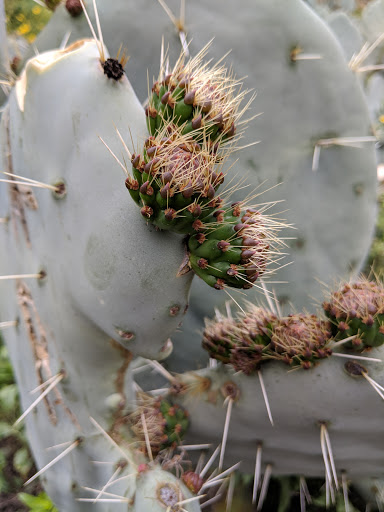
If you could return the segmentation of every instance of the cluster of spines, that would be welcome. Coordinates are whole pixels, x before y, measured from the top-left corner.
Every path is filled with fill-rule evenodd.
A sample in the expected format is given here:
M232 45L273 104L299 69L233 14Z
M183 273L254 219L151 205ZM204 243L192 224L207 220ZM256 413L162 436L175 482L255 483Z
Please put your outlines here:
M203 348L207 350L211 357L224 363L232 365L236 371L241 371L247 375L251 374L259 368L266 350L270 343L270 334L273 324L277 321L277 317L272 313L262 308L253 307L251 311L240 319L236 320L231 317L223 317L218 320L207 321L203 335Z
M150 444L151 454L156 455L162 450L169 448L174 448L180 444L189 426L189 416L187 411L179 405L173 403L169 400L161 397L155 398L143 394L140 398L140 402L134 413L130 417L130 426L136 438L142 441L143 448L147 450L146 441L147 438Z
M215 194L224 180L224 175L221 170L222 160L218 154L209 150L204 143L199 144L191 138L182 135L180 129L169 126L154 136L150 136L145 142L142 154L133 154L131 159L133 176L126 179L126 186L135 202L141 207L141 215L161 229L174 231L178 233L189 234L196 232L204 219L217 210L222 204L222 200Z
M188 248L190 252L190 264L193 270L210 286L220 290L227 286L246 289L251 288L257 279L265 273L267 266L271 263L278 252L279 247L283 242L277 238L277 231L281 228L281 224L269 216L264 216L262 209L250 208L238 202L225 209L217 209L211 217L210 221L200 226L199 232L191 236L188 241Z
M353 348L359 350L364 350L373 347L381 346L384 342L384 288L382 284L366 280L361 280L357 282L343 285L339 290L331 294L328 301L323 302L323 308L326 315L331 321L333 334L337 340L342 340L348 338L353 337L348 343L349 348Z
M203 334L203 346L209 353L211 357L233 366L236 371L242 371L245 375L250 375L259 369L261 364L272 359L279 360L293 368L299 368L308 369L316 365L319 360L324 359L332 355L331 345L332 341L331 327L329 322L307 313L292 314L287 317L279 318L269 310L251 305L248 311L236 319L228 318L218 321L208 321Z
M159 78L152 86L152 92L146 110L148 129L153 136L166 124L170 122L180 126L183 134L190 134L198 141L209 136L210 141L219 140L223 142L234 137L236 130L236 123L245 110L240 111L240 103L247 92L237 92L240 82L233 77L224 66L219 63L209 68L209 61L203 65L202 61L207 52L209 44L195 57L186 63L184 54L179 58L171 73L165 75L162 68Z

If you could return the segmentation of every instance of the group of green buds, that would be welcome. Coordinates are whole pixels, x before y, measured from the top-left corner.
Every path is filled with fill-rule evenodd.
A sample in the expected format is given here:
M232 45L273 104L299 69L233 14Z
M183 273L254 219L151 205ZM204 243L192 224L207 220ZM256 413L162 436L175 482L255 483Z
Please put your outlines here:
M241 288L251 288L257 278L266 272L267 265L278 260L276 256L284 243L276 237L283 224L276 219L264 213L271 205L262 205L257 208L247 207L247 201L233 203L224 200L217 193L225 178L223 167L240 135L236 134L238 122L248 106L241 109L240 105L247 91L238 92L241 83L230 75L225 67L218 64L212 67L202 61L207 51L208 46L187 63L182 55L170 74L162 69L158 80L153 85L146 112L150 134L141 150L134 153L131 158L132 172L126 179L125 184L131 196L138 206L144 219L161 230L168 230L185 235L188 258L187 268L192 270L208 284L216 289L222 289L226 286Z
M139 396L139 403L134 413L131 414L129 418L130 427L134 435L142 444L143 451L150 451L152 455L156 456L159 452L168 448L174 448L180 444L189 426L189 419L188 412L180 406L172 403L167 399L160 397L156 398L142 393Z
M310 369L323 359L330 358L337 341L347 340L342 346L346 349L369 350L384 343L384 289L382 284L362 280L352 284L346 284L330 295L330 301L322 303L327 319L323 319L312 314L304 313L292 314L286 317L279 317L267 309L250 305L247 310L235 319L229 316L206 321L202 345L209 353L210 357L230 365L236 370L249 375L260 369L261 364L270 360L280 360L294 369Z

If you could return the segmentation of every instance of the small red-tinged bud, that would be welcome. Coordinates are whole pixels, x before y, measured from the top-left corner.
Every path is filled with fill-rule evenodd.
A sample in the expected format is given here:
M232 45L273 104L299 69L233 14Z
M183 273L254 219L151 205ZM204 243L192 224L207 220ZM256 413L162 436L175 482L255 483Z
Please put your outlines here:
M199 244L200 244L204 243L206 239L206 235L202 233L199 233L195 235L195 237Z
M147 117L156 118L158 114L156 108L151 105L150 105L145 108L145 114Z
M168 411L168 415L172 417L173 415L174 417L176 410L175 412L175 407L173 406L171 407L170 407Z
M242 251L242 259L244 262L249 261L249 260L255 253L255 251L253 250L246 249Z
M143 473L149 470L150 468L148 464L142 463L143 464L139 464L137 468L137 472L140 474L141 473Z
M198 116L193 119L191 125L192 123L192 129L195 130L201 128L202 124L202 116L200 113Z
M166 183L166 185L160 189L160 196L164 199L166 199L170 194L170 187L169 183Z
M212 200L207 203L207 206L210 208L215 208L216 211L216 209L221 207L223 203L222 199L219 197L214 197Z
M141 208L141 213L144 217L149 218L154 214L152 213L154 213L152 208L148 206L145 206Z
M171 80L172 76L172 74L169 74L165 76L164 80L164 84L167 86L168 86Z
M373 325L374 321L374 319L372 315L367 315L366 317L362 319L362 321L367 327L371 327Z
M248 281L249 282L244 282L243 286L242 287L242 288L247 290L248 289L254 288L253 287L253 283L252 283Z
M248 247L253 247L259 245L260 242L259 241L252 238L248 237L243 239L243 246Z
M238 273L238 271L236 265L232 264L231 264L229 269L228 269L226 273L230 276L232 277L237 275Z
M137 155L133 154L131 159L131 163L134 168L137 169L139 168L140 164L140 155Z
M317 350L317 357L321 359L323 359L331 355L331 354L328 353L328 350L325 350L320 348L318 349ZM331 352L332 354L332 351Z
M213 213L214 218L215 217L219 217L218 216L225 213L225 210L221 210L223 209L219 210L218 210Z
M137 190L139 189L139 185L138 181L131 178L132 177L127 177L125 181L125 185L128 190Z
M184 89L189 83L190 81L187 77L183 77L179 82L178 84L180 88Z
M173 173L171 171L167 171L162 174L162 180L164 184L169 183L172 181L173 177Z
M209 199L213 199L215 195L215 190L211 183L206 190L206 195Z
M231 244L229 242L222 240L217 243L218 250L219 248L222 252L226 252L231 246Z
M66 0L65 6L68 12L72 17L76 17L83 13L83 9L80 0Z
M226 135L229 137L233 137L235 133L236 130L235 125L233 122L232 124L228 131L226 131Z
M157 144L155 142L155 138L154 136L150 136L145 140L144 145L145 148L147 148Z
M348 324L342 321L338 324L338 330L341 332L343 332L349 329L349 328Z
M183 189L182 192L183 197L186 198L191 198L194 193L194 191L193 186L191 181L189 181Z
M201 258L197 261L197 265L202 269L206 269L208 266L208 260L205 259L205 258Z
M199 178L198 178L195 183L194 187L196 192L203 192L204 188L204 184L202 180Z
M352 318L356 318L357 314L357 311L353 309L352 308L349 312L349 317Z
M192 493L196 494L199 492L203 485L204 481L202 477L198 474L192 471L187 471L182 475L182 479L184 483L187 487Z
M217 115L212 119L219 127L219 129L222 129L224 125L224 121L222 113L221 113Z
M165 105L168 103L169 96L170 98L171 93L172 92L168 91L162 96L161 101L161 102L164 106Z
M232 209L232 215L235 217L239 217L241 214L241 204L240 202L236 202L231 205Z
M235 225L234 228L235 231L238 232L245 228L248 228L249 226L248 224L240 223L239 223Z
M188 210L193 216L198 217L199 217L202 211L200 204L194 203L189 206L188 205Z
M259 275L259 273L257 272L249 276L247 276L247 278L248 282L252 284L258 279Z
M252 264L248 264L244 265L244 267L246 270L246 272L247 276L251 276L259 272L259 267L251 263Z
M148 156L151 157L155 154L158 148L156 147L158 146L152 146L146 150Z
M156 81L153 85L151 89L151 91L156 93L158 96L158 94L160 87L160 86L158 81Z
M140 193L151 196L154 192L154 189L149 185L149 181L147 181L141 185L140 189Z
M324 311L328 312L330 310L331 306L329 302L325 302L325 300L322 304L322 309L323 307Z
M212 101L209 99L202 101L201 106L200 104L203 113L207 113L211 110L212 106Z
M215 282L214 288L218 290L222 290L224 289L225 281L221 279L217 279L216 284Z
M302 361L301 363L301 367L306 370L310 369L313 365L314 364L309 361Z
M155 169L159 167L160 162L160 158L156 157L155 157L147 163L144 167L144 172L148 174L153 172Z
M168 221L172 221L175 217L176 219L177 214L176 210L172 209L174 208L169 208L164 211L164 212L165 219Z
M304 352L303 350L303 355L306 359L310 359L312 356L312 352L309 348L305 348Z
M191 91L186 94L185 93L184 99L184 103L187 105L193 105L194 103L196 91Z
M203 227L204 226L202 222L198 219L197 219L193 222L192 227L195 231L200 231Z

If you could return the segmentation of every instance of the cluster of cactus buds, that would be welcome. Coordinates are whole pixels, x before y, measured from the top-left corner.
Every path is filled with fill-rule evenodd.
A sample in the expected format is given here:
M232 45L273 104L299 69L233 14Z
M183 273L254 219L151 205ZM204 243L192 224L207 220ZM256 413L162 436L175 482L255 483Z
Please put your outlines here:
M316 315L301 313L291 315L286 318L279 319L273 327L271 335L271 343L269 349L268 357L280 360L295 368L299 368L308 369L314 366L320 359L324 359L332 355L332 349L330 348L331 332L331 327L329 322L319 319Z
M143 449L148 451L148 446L146 446L146 439L150 446L152 455L156 455L162 450L169 448L174 448L180 444L188 428L189 422L189 416L187 411L179 405L171 403L169 400L159 397L155 399L147 395L141 394L137 409L130 415L130 426L135 436L143 445Z
M252 288L257 278L266 272L267 265L276 260L282 241L277 238L277 233L284 225L272 217L263 214L265 205L256 209L242 202L235 202L229 206L216 194L225 177L222 167L233 148L233 144L224 145L231 138L234 143L235 123L243 114L249 104L243 109L239 107L247 91L237 93L239 82L229 74L225 66L217 65L210 68L202 62L208 46L187 63L184 54L179 58L172 73L154 84L146 113L150 135L146 140L142 151L131 155L132 173L125 179L125 184L132 198L141 209L141 215L159 229L187 235L186 243L188 255L188 267L182 266L182 273L185 268L191 269L211 287L221 290L226 286L245 289Z
M145 141L143 154L134 154L131 159L133 171L133 177L126 178L126 186L135 202L141 207L141 214L150 222L154 224L159 228L185 234L190 234L197 231L205 217L214 212L222 203L221 199L215 196L217 189L224 180L224 174L218 169L222 164L221 158L215 153L210 152L204 143L200 144L189 137L183 136L180 129L168 127L161 131L155 136L151 136Z
M276 233L279 228L279 223L272 218L264 215L261 210L245 207L240 203L233 203L228 209L218 209L213 213L209 222L200 225L197 233L189 237L188 248L190 252L190 265L197 275L212 287L219 290L223 289L225 285L237 288L251 288L258 277L265 273L268 264L272 263L273 255L281 242L277 238Z
M146 112L148 128L151 134L155 135L163 126L171 122L181 127L183 134L189 134L198 141L208 138L213 147L216 141L221 143L233 137L236 131L236 121L241 117L240 104L246 92L235 94L240 82L230 75L225 67L219 64L209 68L207 64L202 64L202 60L207 52L209 44L195 57L186 63L184 54L179 58L171 73L163 77L164 73L162 68L159 78L153 85Z
M250 375L259 369L262 363L272 359L279 360L295 369L299 368L308 369L314 366L319 360L324 359L332 355L332 336L330 322L320 319L314 315L305 313L293 314L287 317L279 318L273 313L266 309L254 306L250 306L248 311L237 319L228 318L218 321L208 321L203 334L203 346L209 353L211 357L224 363L232 365L236 371L242 371L245 375Z
M344 285L337 291L331 294L329 301L322 303L327 319L308 313L298 313L279 318L275 314L264 308L249 305L247 311L236 319L229 317L206 321L202 344L212 358L233 366L235 370L248 375L259 369L262 362L272 359L279 360L294 368L310 369L323 359L330 357L333 353L332 349L338 341L352 338L344 344L344 348L361 350L381 346L384 342L384 289L382 284L364 280Z
M348 344L352 348L362 350L374 347L381 346L384 342L384 288L382 284L364 280L354 283L345 285L331 295L328 301L323 302L323 306L325 313L332 323L332 328L334 336L341 340L354 336Z

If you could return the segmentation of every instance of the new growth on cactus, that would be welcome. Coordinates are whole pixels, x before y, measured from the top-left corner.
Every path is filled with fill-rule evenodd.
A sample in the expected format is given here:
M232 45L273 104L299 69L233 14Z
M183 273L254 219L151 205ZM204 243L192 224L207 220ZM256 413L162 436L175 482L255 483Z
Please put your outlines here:
M334 336L338 339L343 340L343 339L353 337L349 343L352 348L362 350L383 345L384 341L384 289L382 284L365 280L356 283L346 284L338 290L331 294L329 301L325 301L323 304L324 311L332 323L332 328Z
M214 66L210 66L210 61L202 62L208 53L210 42L193 58L187 60L183 50L171 72L166 74L166 59L162 62L158 79L151 88L152 94L149 98L146 113L149 132L154 135L160 131L162 127L171 123L181 127L182 134L190 134L197 142L209 139L211 145L224 143L235 135L237 124L252 100L244 107L240 108L241 103L248 91L239 91L242 82L235 78L229 70L219 61Z

